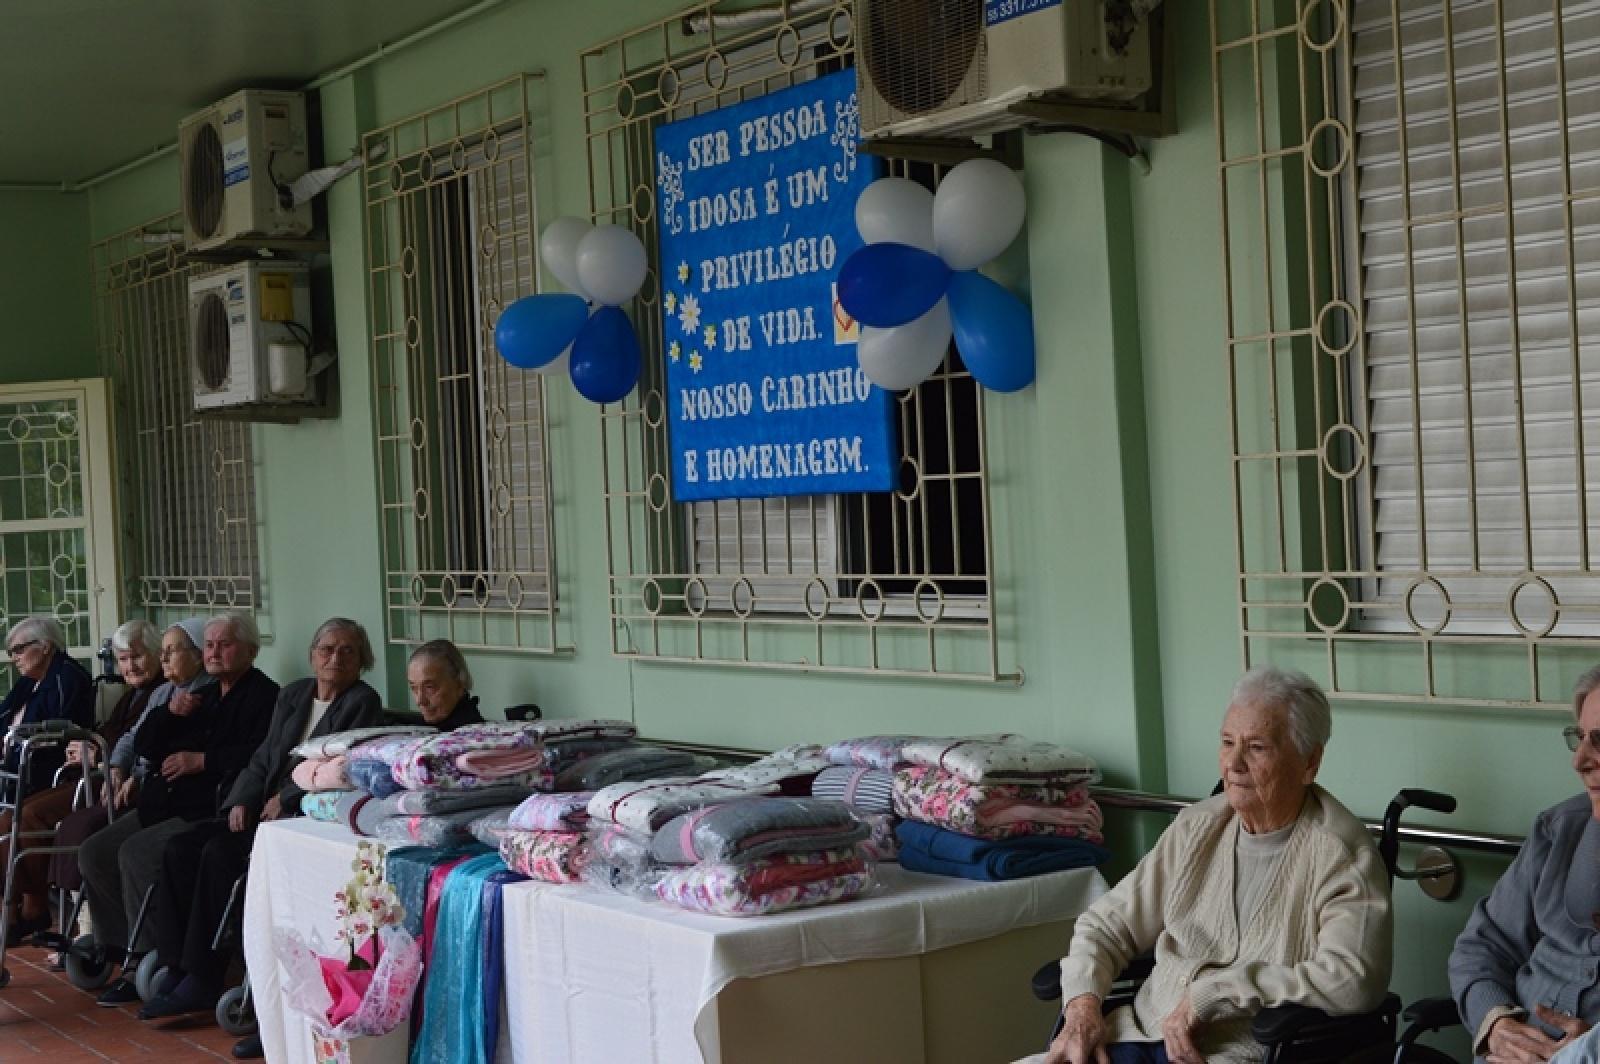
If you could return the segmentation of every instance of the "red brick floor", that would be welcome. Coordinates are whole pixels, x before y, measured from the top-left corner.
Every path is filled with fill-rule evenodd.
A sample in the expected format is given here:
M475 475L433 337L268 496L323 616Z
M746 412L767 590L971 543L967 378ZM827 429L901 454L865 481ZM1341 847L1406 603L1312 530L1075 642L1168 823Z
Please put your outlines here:
M72 986L64 974L50 971L42 949L8 950L5 963L11 974L10 984L0 991L0 1064L80 1064L92 1061L203 1061L230 1060L229 1051L236 1039L220 1030L208 1015L145 1024L136 1018L137 1006L104 1009L95 1005L94 996Z

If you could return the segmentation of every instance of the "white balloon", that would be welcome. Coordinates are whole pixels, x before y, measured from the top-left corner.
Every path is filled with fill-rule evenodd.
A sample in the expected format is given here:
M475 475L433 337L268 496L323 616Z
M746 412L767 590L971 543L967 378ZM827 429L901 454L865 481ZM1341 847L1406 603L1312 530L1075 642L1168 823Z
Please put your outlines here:
M940 183L934 197L932 220L936 251L952 270L976 269L996 257L1012 243L1021 229L1025 213L1024 190L1020 179L1012 170L996 160L981 158L966 161L951 169Z
M861 369L872 382L887 390L900 391L917 386L938 369L945 357L952 337L952 323L947 301L942 298L931 309L913 321L897 327L882 329L861 325L857 349L857 356Z
M648 269L647 257L643 245L631 230L612 224L598 225L580 241L577 251L577 267L580 284L599 305L620 306L634 297L644 282Z
M933 210L934 196L927 188L911 180L897 177L888 177L871 182L860 196L855 207L855 219L858 230L866 243L893 242L913 246L930 252L934 250Z
M570 363L571 347L570 343L556 358L534 370L538 374L550 376L566 376Z
M577 251L581 240L592 231L593 227L588 221L573 217L561 217L546 227L539 241L540 255L544 264L568 291L580 296L587 301L589 297L581 285L577 265Z

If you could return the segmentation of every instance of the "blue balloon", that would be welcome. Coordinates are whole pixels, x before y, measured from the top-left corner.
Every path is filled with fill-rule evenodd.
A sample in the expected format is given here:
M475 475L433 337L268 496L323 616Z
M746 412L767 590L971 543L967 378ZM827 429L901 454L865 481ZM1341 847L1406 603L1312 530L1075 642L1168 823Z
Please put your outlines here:
M976 380L986 388L999 392L1012 392L1027 387L1035 379L1035 350L1032 320L1030 308L997 282L973 271L961 271L954 274L949 285L948 298L956 344L964 362Z
M590 317L573 342L569 373L576 390L588 400L601 404L620 401L633 389L641 373L642 359L638 338L627 315L617 306L602 306Z
M930 310L945 294L952 273L939 257L927 251L904 244L886 242L865 245L850 255L842 265L837 280L837 293L843 309L860 323L874 328L891 328L914 321Z
M555 359L578 335L588 318L588 305L581 296L562 293L529 295L517 300L504 309L495 325L495 346L508 363L522 369L536 369Z

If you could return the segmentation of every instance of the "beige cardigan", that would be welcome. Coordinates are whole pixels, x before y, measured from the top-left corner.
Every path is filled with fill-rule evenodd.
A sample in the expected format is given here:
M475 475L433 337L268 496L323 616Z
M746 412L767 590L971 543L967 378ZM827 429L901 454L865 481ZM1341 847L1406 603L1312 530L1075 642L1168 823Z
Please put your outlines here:
M1131 959L1153 947L1157 964L1132 1006L1117 1010L1108 1020L1108 1042L1162 1041L1161 1024L1187 991L1199 1026L1195 1043L1209 1061L1259 1061L1261 1052L1248 1031L1250 1019L1260 1008L1294 1002L1345 1015L1376 1008L1386 991L1393 957L1389 878L1367 828L1325 791L1313 785L1254 920L1241 932L1234 910L1235 847L1240 825L1224 795L1211 798L1182 812L1135 869L1077 920L1068 954L1061 962L1063 1003L1088 992L1104 999L1116 976Z

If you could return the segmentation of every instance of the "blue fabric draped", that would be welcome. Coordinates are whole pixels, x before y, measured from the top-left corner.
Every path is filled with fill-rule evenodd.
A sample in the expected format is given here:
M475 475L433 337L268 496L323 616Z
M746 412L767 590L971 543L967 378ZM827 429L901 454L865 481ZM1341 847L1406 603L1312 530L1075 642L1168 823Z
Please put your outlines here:
M971 837L912 820L904 820L895 828L900 844L900 864L908 870L985 881L1008 880L1099 864L1110 858L1110 853L1102 847L1082 840L1055 836L1024 836L998 841Z
M482 924L484 931L484 947L482 959L483 1011L482 1045L486 1061L493 1061L500 1031L500 1005L504 972L503 955L503 889L506 884L527 880L526 876L503 868L489 875L484 885L482 897Z
M440 902L431 967L427 978L422 1024L411 1050L411 1064L434 1064L443 1060L456 1064L491 1064L493 1047L486 1052L483 1044L486 1007L484 968L484 890L489 879L506 868L497 854L490 853L464 861L450 872ZM490 1006L497 1014L499 1005L497 997Z

